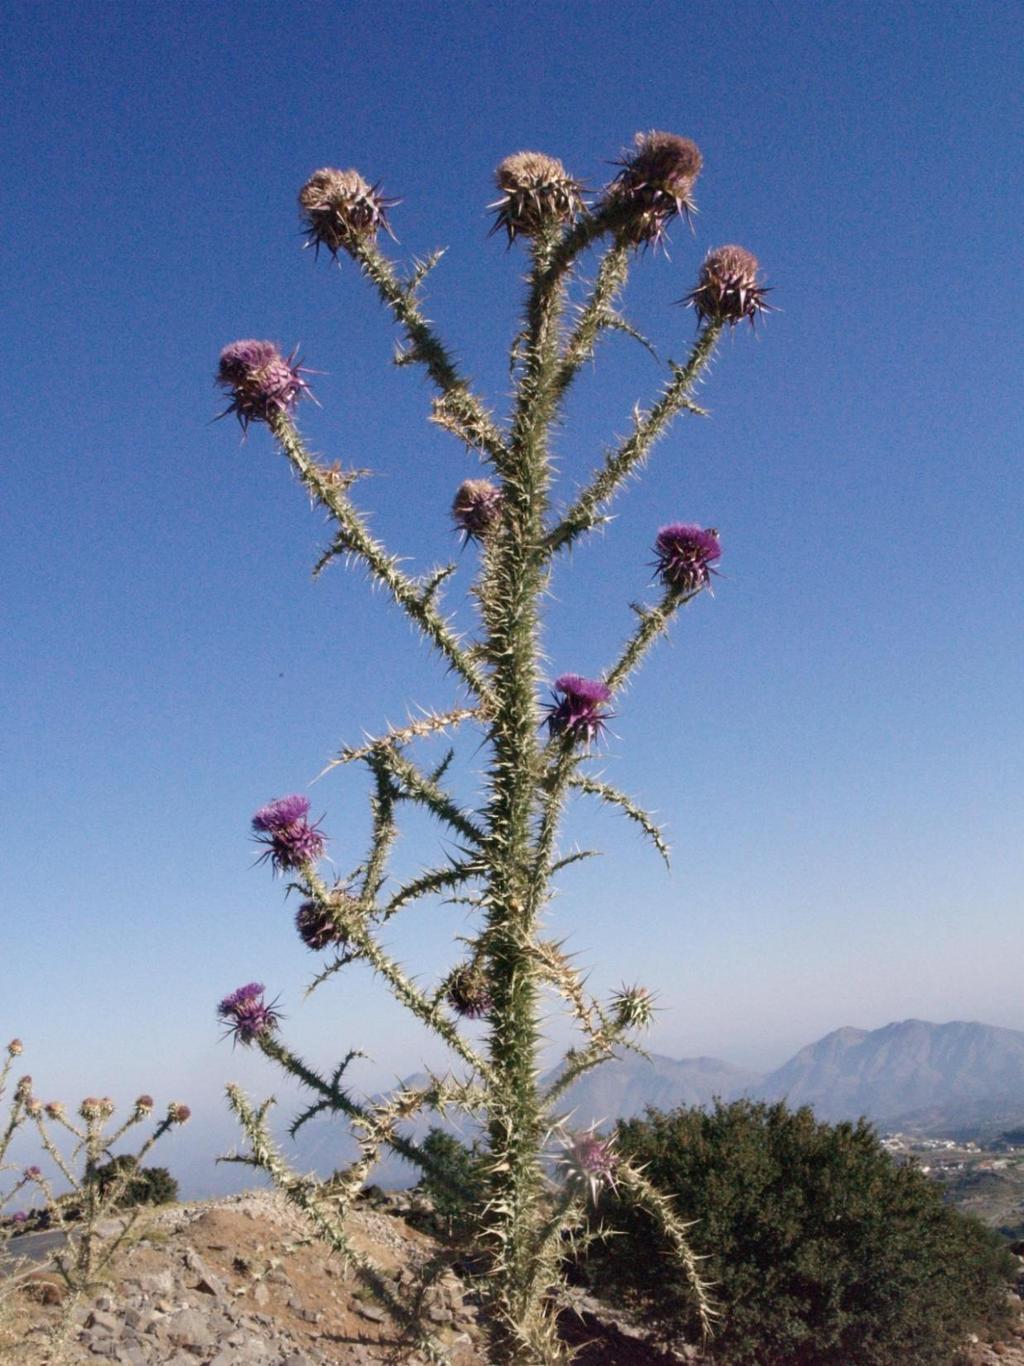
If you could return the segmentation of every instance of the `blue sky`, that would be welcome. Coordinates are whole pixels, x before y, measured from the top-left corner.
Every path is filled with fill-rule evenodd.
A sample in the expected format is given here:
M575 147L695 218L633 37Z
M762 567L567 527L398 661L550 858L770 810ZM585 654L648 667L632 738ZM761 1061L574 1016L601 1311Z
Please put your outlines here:
M694 604L624 699L601 767L666 821L676 857L670 876L631 831L592 807L573 811L569 834L607 854L566 874L551 917L604 989L638 979L660 993L655 1050L768 1067L834 1026L965 1017L1020 1028L1022 759L1019 184L1010 166L1021 109L1019 12L1002 4L421 3L13 5L7 10L5 280L2 902L5 923L0 1028L26 1039L26 1061L48 1095L151 1093L192 1102L198 1124L178 1149L196 1165L231 1132L218 1092L226 1078L281 1092L270 1066L219 1043L213 1005L240 981L263 979L285 1002L288 1036L320 1062L362 1046L367 1087L437 1057L358 968L306 1005L300 999L314 962L294 935L282 891L254 861L247 820L268 797L304 788L339 745L454 695L440 667L358 573L308 574L327 533L260 430L242 445L210 383L219 347L238 336L272 337L322 371L302 423L318 451L377 472L360 490L377 532L419 568L456 554L446 508L472 463L447 435L427 426L428 385L389 364L394 332L358 275L302 252L294 195L315 166L355 166L403 201L393 214L401 259L449 247L429 286L429 311L499 412L508 398L507 351L521 294L522 255L486 235L494 165L522 147L549 151L596 189L636 129L661 127L695 138L706 156L694 235L677 225L668 255L637 261L626 309L666 356L683 356L694 325L678 301L710 246L738 241L758 253L780 312L725 345L702 395L713 421L680 423L606 531L561 566L545 632L552 672L598 673L629 626L628 601L649 591L651 540L666 520L718 526L726 549L715 597ZM573 397L556 449L569 492L661 379L656 364L625 338L612 339ZM461 911L425 906L396 923L392 949L431 980L466 927ZM340 867L357 861L366 836L364 780L353 772L312 789ZM423 867L437 847L428 824L414 820L399 848L399 870ZM470 736L459 773L468 796L479 759ZM465 552L454 595L470 581Z

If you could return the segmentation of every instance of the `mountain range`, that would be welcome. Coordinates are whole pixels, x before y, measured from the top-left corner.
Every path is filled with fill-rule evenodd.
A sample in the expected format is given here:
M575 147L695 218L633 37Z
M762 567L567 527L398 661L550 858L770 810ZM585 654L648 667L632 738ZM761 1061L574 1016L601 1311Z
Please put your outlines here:
M865 1116L881 1129L951 1137L991 1136L1024 1124L1024 1032L967 1022L933 1023L912 1019L872 1030L842 1027L804 1048L776 1070L763 1075L710 1057L677 1060L653 1054L649 1060L630 1053L590 1072L567 1089L560 1108L571 1115L572 1126L603 1125L642 1113L648 1105L663 1110L744 1098L811 1106L820 1119L833 1122ZM325 1171L351 1159L348 1145L333 1122L316 1120L300 1132L296 1157L301 1165ZM376 1177L383 1184L403 1184L409 1180L409 1167L391 1161L380 1168ZM431 1121L425 1118L414 1132L421 1138ZM472 1137L464 1125L461 1137Z

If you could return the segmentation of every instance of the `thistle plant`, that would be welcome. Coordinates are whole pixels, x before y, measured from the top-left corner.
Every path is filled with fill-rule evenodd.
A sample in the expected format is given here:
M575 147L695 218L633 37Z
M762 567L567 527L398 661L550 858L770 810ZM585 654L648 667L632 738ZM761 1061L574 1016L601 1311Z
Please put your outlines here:
M433 648L453 683L452 705L341 751L324 770L359 764L368 774L371 840L363 859L345 876L324 872L325 838L304 796L280 796L258 811L251 824L266 860L301 898L295 926L308 949L328 956L309 989L319 989L351 962L366 962L390 991L447 1048L452 1068L371 1103L354 1097L343 1078L355 1049L329 1074L309 1065L283 1042L280 1011L261 983L251 983L224 997L217 1014L237 1043L257 1047L311 1094L291 1134L315 1115L334 1113L349 1121L361 1151L355 1163L322 1181L293 1172L269 1133L269 1102L255 1109L235 1086L228 1093L248 1139L248 1150L231 1158L264 1170L380 1291L380 1277L345 1238L344 1213L382 1151L390 1148L438 1181L430 1156L401 1126L418 1112L460 1110L481 1126L487 1187L475 1213L491 1359L498 1364L565 1360L557 1329L563 1255L585 1226L587 1206L606 1184L661 1223L708 1330L715 1312L685 1232L669 1201L596 1132L574 1133L558 1104L576 1078L638 1042L652 1015L652 994L643 987L625 987L606 1002L595 998L546 922L554 875L583 854L561 852L558 833L568 798L589 794L634 820L664 857L668 851L657 823L631 797L592 773L626 684L680 611L710 588L723 550L716 530L667 517L636 554L639 581L652 552L656 600L637 605L620 650L596 679L567 670L547 685L540 641L544 598L567 551L608 521L612 507L680 416L707 416L694 397L721 339L743 321L753 325L768 308L756 258L736 245L714 249L684 283L696 336L646 406L636 405L627 436L609 446L581 487L566 498L557 493L551 443L570 388L610 331L641 338L618 308L631 268L664 245L674 220L689 221L702 160L695 143L668 133L639 133L610 184L594 196L552 156L522 151L498 166L494 229L529 257L527 297L510 356L514 390L509 414L500 421L474 389L423 312L420 293L440 253L404 272L380 245L395 201L355 170L318 169L298 195L308 247L360 269L401 331L397 364L424 369L435 391L430 417L486 469L459 482L451 504L454 527L479 556L471 592L475 625L461 634L441 601L453 564L416 577L373 535L352 494L361 471L323 463L301 436L295 412L310 392L303 364L268 341L236 341L222 351L217 381L244 429L263 424L303 487L328 516L333 535L314 572L338 557L358 562ZM382 926L415 902L437 894L471 907L476 917L452 967L431 990L383 947ZM395 883L388 866L402 811L411 804L428 810L458 851L409 881ZM417 742L468 728L487 756L482 786L467 806L448 777L452 751L433 769L417 756ZM549 1086L541 1084L541 1013L553 994L579 1034ZM416 1330L419 1348L444 1360L443 1344ZM486 1022L483 1043L464 1023Z
M59 1349L70 1327L72 1311L80 1297L96 1285L130 1232L138 1216L138 1208L121 1210L123 1195L142 1169L142 1160L169 1129L187 1123L191 1110L181 1102L172 1102L134 1154L113 1158L112 1148L152 1115L155 1101L148 1095L139 1095L120 1123L112 1123L117 1109L110 1097L85 1097L72 1117L61 1101L42 1102L34 1092L33 1078L26 1074L17 1081L0 1139L0 1173L17 1170L18 1176L7 1191L0 1190L0 1215L15 1196L33 1201L37 1212L46 1216L45 1227L58 1229L65 1237L52 1261L66 1288L63 1314L54 1326L52 1345ZM18 1169L7 1161L8 1150L18 1129L33 1126L56 1175L51 1179L37 1163ZM16 1038L7 1045L7 1056L0 1070L0 1100L6 1091L13 1060L22 1053L22 1042ZM24 1211L17 1211L11 1224L0 1217L0 1258L13 1231L32 1222ZM17 1264L3 1269L4 1293L10 1292L31 1268ZM103 1226L113 1217L117 1220L113 1231Z

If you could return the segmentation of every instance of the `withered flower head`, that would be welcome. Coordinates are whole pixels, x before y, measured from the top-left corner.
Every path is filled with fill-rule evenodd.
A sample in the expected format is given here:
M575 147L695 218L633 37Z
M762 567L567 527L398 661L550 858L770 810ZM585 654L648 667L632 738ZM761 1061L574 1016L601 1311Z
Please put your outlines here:
M66 1114L65 1105L59 1101L52 1101L47 1103L44 1108L48 1117L54 1120L60 1120L64 1118Z
M387 199L380 194L378 185L371 186L355 169L322 168L314 172L300 190L299 199L308 244L317 250L322 246L336 257L339 250L349 250L358 242L375 238L381 227L393 238L386 211L399 203L398 199Z
M9 1056L14 1057L20 1055L23 1051L23 1045L21 1039L15 1038L8 1043L7 1049Z
M351 911L357 904L354 898L339 887L332 891L329 901L307 900L300 905L295 918L296 927L300 937L307 947L314 951L320 951L333 944L340 945L345 942L345 934L339 919L347 909Z
M459 486L452 505L452 514L455 524L465 535L467 539L481 539L499 520L501 513L502 493L498 486L486 479L467 479Z
M144 1117L152 1112L154 1105L153 1098L147 1094L143 1094L136 1098L135 1103L135 1112L138 1117Z
M623 168L606 189L603 206L614 218L619 239L635 247L656 247L663 242L667 223L678 214L688 218L696 209L691 193L702 166L702 155L694 141L669 133L653 130L645 133L639 132L634 137L635 150L617 163Z
M495 180L502 197L489 207L497 212L492 233L504 228L510 244L517 235L534 236L545 226L571 223L583 208L580 184L570 176L560 161L543 153L525 151L508 156L496 167Z
M183 1125L191 1118L191 1109L186 1105L179 1102L171 1102L168 1107L167 1116L169 1123Z
M235 412L244 431L252 421L269 422L273 417L291 413L301 396L312 392L302 375L307 372L294 351L287 359L273 342L254 339L242 339L227 345L220 353L216 382L231 396L231 403L222 416Z
M697 286L683 301L695 309L699 322L712 321L734 326L745 318L754 326L758 315L770 309L764 298L768 290L757 281L759 265L756 257L742 246L726 245L715 249L708 254L702 266Z
M455 969L449 977L446 995L449 1004L456 1013L464 1018L479 1019L488 1015L493 1008L493 1000L483 970L470 965L464 965Z

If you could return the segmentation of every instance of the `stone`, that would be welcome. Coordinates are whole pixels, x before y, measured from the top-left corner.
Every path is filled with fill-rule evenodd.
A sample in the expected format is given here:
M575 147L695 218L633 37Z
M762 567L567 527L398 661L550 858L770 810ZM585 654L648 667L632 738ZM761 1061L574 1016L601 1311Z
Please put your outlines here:
M161 1297L169 1296L174 1294L176 1282L174 1274L170 1269L142 1275L138 1279L138 1284L141 1291L146 1294Z
M354 1306L356 1312L369 1321L380 1323L385 1322L387 1317L386 1312L381 1308L375 1304L358 1302Z
M262 1282L258 1282L252 1288L251 1295L252 1301L261 1307L266 1305L270 1299L270 1293L266 1285Z
M86 1329L98 1329L112 1336L120 1335L121 1324L117 1317L100 1309L93 1309L89 1314L85 1325Z
M214 1337L204 1316L193 1309L183 1309L168 1317L164 1326L167 1334L171 1341L177 1345L193 1348L206 1348L214 1345Z

